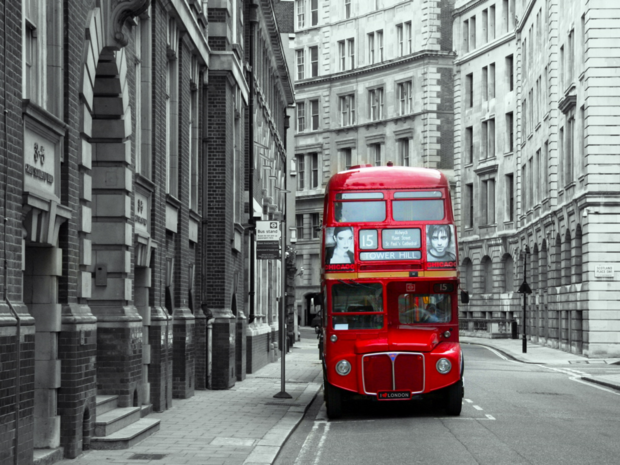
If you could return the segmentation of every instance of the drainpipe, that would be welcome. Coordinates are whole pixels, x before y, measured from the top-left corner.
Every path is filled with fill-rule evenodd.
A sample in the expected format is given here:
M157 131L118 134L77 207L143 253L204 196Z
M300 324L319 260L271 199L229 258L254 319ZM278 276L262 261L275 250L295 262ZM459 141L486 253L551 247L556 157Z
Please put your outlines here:
M254 131L253 121L255 92L254 89L254 52L256 25L258 22L258 4L253 0L249 5L250 36L249 39L249 66L247 71L249 88L249 102L248 106L249 118L249 125L248 132L250 156L249 179L249 193L248 197L250 218L249 219L250 228L249 238L250 242L249 293L249 313L248 324L254 323L255 317L255 269L256 265L255 254L255 231L256 223L254 217L254 166L255 162Z
M7 99L6 80L3 87L4 111L4 145L6 160L5 160L4 183L3 227L4 261L3 265L4 271L4 300L7 304L17 322L16 335L16 360L15 401L14 420L15 424L14 447L13 463L18 465L19 423L21 388L20 376L21 368L21 330L22 322L20 316L11 303L8 297L8 268L6 239L7 235L7 228L8 174L8 118L9 110L6 108L7 104ZM7 44L7 2L4 2L4 44ZM6 71L7 57L7 53L4 53L4 68Z

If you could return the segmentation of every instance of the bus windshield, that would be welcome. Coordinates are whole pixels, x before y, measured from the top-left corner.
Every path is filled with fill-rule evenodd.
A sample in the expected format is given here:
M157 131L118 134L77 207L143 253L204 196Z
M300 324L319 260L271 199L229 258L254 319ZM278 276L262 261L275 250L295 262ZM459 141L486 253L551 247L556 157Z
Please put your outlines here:
M399 294L398 300L399 324L415 324L450 323L452 313L451 306L451 296L448 294Z
M348 330L349 329L378 329L383 327L383 286L379 283L371 283L347 282L343 281L332 286L332 299L333 325L334 329ZM347 314L345 315L334 315L337 313Z

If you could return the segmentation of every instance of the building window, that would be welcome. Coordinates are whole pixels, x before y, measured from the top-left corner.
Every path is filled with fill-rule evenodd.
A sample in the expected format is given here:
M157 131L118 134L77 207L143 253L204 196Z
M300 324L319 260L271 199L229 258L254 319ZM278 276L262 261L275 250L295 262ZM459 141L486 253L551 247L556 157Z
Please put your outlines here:
M314 189L318 188L319 182L319 171L318 154L314 153L310 155L311 165L311 172L310 189Z
M508 112L510 113L506 113L506 131L507 151L511 154L514 150L514 116L513 112Z
M381 157L381 144L379 143L375 143L377 144L372 144L369 146L370 158L373 162L375 167L376 166L381 166L382 162Z
M470 51L469 46L469 22L470 21L467 20L463 21L463 45L464 53L468 53Z
M473 184L465 184L465 206L467 214L465 220L465 224L467 228L473 228L474 220L474 205L473 188Z
M574 79L574 65L575 59L574 36L574 29L570 31L568 39L568 54L567 58L568 60L567 67L568 65L567 74L568 83L572 83Z
M484 216L484 224L489 225L495 224L495 179L489 179L482 181L482 194L481 198L482 202L482 206L481 210Z
M492 5L489 10L489 38L490 40L494 40L496 36L496 9L495 5Z
M305 155L297 155L297 191L301 191L305 190Z
M304 50L302 49L296 51L297 71L297 79L300 80L304 79Z
M311 64L311 77L317 77L318 75L318 46L313 46L309 48L310 52Z
M305 1L307 0L298 0L296 1L297 13L297 29L301 29L305 27L305 10L306 6Z
M302 214L298 214L297 213L296 218L297 240L303 240L304 238L304 230L303 226L304 220L304 215Z
M404 115L412 113L412 101L413 97L412 92L412 81L407 81L397 84L397 95L398 101L399 115Z
M296 106L297 110L297 131L302 133L305 129L305 103L303 102L297 102Z
M543 168L544 190L545 199L549 196L550 190L550 185L548 167L549 160L548 159L548 141L545 141L543 148L543 156L542 160Z
M383 88L378 88L369 90L369 117L371 121L375 121L379 120L383 118L383 102L384 104L383 95Z
M487 157L494 158L496 154L495 139L495 119L493 118L487 121L487 137L486 141L487 149Z
M504 292L512 292L514 288L514 260L509 254L504 261Z
M318 23L318 0L311 0L311 25L315 27Z
M355 56L354 43L354 39L347 39L347 50L349 61L348 59L349 65L349 69L352 69L351 70L355 68Z
M489 98L488 97L488 67L483 67L482 70L482 100L486 102Z
M472 108L473 106L474 91L473 90L473 73L469 73L471 74L466 75L466 107L468 108Z
M344 7L345 19L347 19L351 18L351 0L344 0Z
M491 259L487 256L485 256L482 261L483 275L483 294L493 294L493 278L492 263Z
M397 45L397 56L401 57L406 55L412 53L412 22L406 22L396 25Z
M513 91L514 89L514 60L513 55L510 55L506 57L506 78L507 86L509 91Z
M401 166L410 166L410 155L409 138L402 138L397 141L398 143L399 158Z
M521 112L522 122L520 134L521 134L521 144L523 144L524 143L526 138L528 125L527 116L527 100L523 100L521 107Z
M178 148L178 131L179 111L178 88L178 61L175 56L170 59L167 64L166 95L167 134L168 138L167 143L166 157L167 193L178 198L179 165ZM174 19L170 19L168 23L168 46L173 50L177 49L179 37L176 23Z
M465 138L466 160L466 164L473 164L474 149L473 136L473 127L467 127L465 133Z
M412 52L412 23L409 21L404 23L404 25L405 31L404 29L405 37L405 53L407 54L411 54Z
M521 48L521 52L523 67L522 66L523 71L523 75L527 75L529 70L527 67L528 58L527 55L527 38L522 39Z
M376 31L368 34L368 49L369 57L368 55L369 64L379 63L383 61L383 31Z
M319 128L319 100L317 99L315 100L311 100L310 102L310 106L312 122L312 130L318 130Z
M482 32L483 40L485 44L488 43L489 39L489 24L488 9L484 9L482 12Z
M506 221L511 222L514 220L514 178L513 174L505 174L506 196L506 206L505 204L506 212Z
M339 70L343 72L346 68L346 56L345 41L343 40L338 42L338 50Z
M346 148L341 150L341 155L342 165L341 165L345 170L349 170L351 168L352 164L352 152L351 148Z
M535 171L533 179L534 187L534 204L538 204L541 200L542 187L544 180L542 177L541 154L541 151L540 149L536 151L535 156L534 169Z
M495 63L491 63L489 67L488 86L488 98L490 99L494 99L496 95L495 84Z
M320 219L319 213L312 213L311 216L311 235L312 239L317 239L319 238L320 228L321 228Z
M527 197L527 165L523 164L521 168L521 182L522 204L522 212L526 212L528 204L529 200Z
M574 181L575 178L574 173L574 149L575 123L575 119L572 115L568 120L567 124L566 157L566 183L568 184Z
M476 17L474 16L470 18L469 23L469 47L470 51L475 50L476 48Z
M340 96L339 99L339 104L340 122L341 126L350 126L355 124L355 97L353 93L348 95Z

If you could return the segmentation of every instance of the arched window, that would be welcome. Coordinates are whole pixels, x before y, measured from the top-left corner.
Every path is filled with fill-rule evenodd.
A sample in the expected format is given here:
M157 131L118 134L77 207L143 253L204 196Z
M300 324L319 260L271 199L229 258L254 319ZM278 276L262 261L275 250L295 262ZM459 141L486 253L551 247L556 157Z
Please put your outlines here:
M536 243L534 246L533 252L530 256L531 260L531 278L530 287L534 293L539 289L539 259L538 246Z
M493 281L492 262L489 256L485 256L482 261L482 274L483 294L489 294L493 293Z
M464 276L464 282L462 286L468 293L473 294L473 265L472 261L468 258L466 258L461 266L462 268L462 272Z
M581 283L583 279L582 274L582 235L581 226L577 225L574 242L574 246L572 256L572 283Z
M548 272L548 256L547 245L546 240L543 240L541 251L539 257L539 287L542 291L546 290L548 284L547 279L548 275L547 270Z
M570 232L568 229L565 234L564 240L561 246L561 285L570 285L571 281L571 237Z
M503 281L503 292L514 292L514 260L510 254L505 254L502 260L503 262L504 280Z

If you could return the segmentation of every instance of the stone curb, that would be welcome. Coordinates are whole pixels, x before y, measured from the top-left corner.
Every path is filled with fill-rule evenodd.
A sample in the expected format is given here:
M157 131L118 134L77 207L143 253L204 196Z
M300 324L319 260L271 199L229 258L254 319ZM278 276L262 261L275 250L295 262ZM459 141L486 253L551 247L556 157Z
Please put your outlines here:
M320 383L310 382L296 402L302 404L301 406L294 406L289 408L283 418L273 427L266 434L256 445L253 450L244 462L243 465L271 465L275 460L281 448L303 418L305 413L317 395L321 387Z
M589 382L607 387L615 390L620 391L620 384L617 384L607 381L592 377L588 377L584 376L579 379Z

